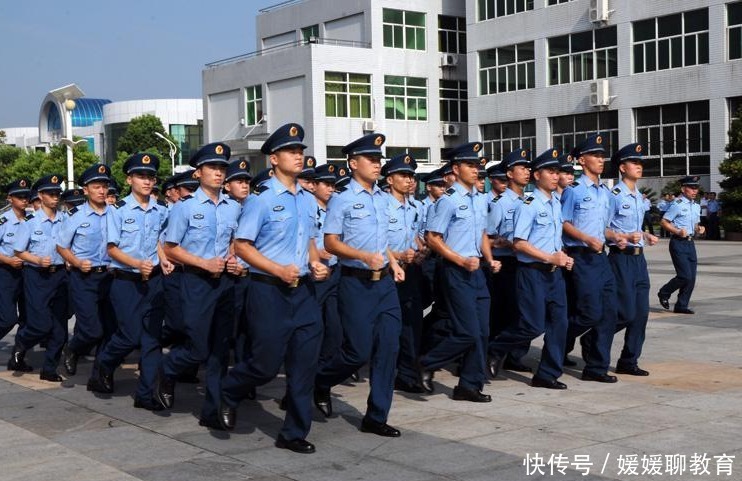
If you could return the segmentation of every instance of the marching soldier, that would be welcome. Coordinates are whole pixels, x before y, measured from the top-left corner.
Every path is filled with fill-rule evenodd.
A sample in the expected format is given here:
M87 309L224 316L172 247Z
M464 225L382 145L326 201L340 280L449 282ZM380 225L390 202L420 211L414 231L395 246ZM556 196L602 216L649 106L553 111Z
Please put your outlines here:
M559 170L559 179L557 187L554 193L556 196L557 200L561 201L563 191L568 188L576 186L574 179L574 166L572 156L564 152L559 158L560 163Z
M25 319L19 323L19 310L23 318L25 313L25 306L23 302L23 281L22 276L23 260L15 255L13 247L13 241L18 234L26 215L25 210L29 203L31 181L25 178L21 178L10 183L5 188L10 208L0 216L0 340L4 338L16 325L25 323Z

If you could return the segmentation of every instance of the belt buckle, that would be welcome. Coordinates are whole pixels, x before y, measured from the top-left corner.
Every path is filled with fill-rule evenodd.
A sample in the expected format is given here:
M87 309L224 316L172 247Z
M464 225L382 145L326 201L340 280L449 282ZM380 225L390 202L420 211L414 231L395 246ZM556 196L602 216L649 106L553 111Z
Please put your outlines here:
M557 267L557 265L552 264L550 270L548 271L552 273L556 271Z
M219 279L221 276L221 272L217 272L219 273L213 273L211 274L211 278L215 279Z
M640 247L634 246L633 249L633 254L631 255L637 256L641 253L640 251Z
M297 288L299 284L299 280L298 278L288 285L288 287L294 289L292 288Z
M55 273L57 270L57 266L52 265L47 268L49 273Z
M381 278L382 271L380 270L376 270L378 271L372 271L371 275L370 280L376 282L374 281L379 281Z

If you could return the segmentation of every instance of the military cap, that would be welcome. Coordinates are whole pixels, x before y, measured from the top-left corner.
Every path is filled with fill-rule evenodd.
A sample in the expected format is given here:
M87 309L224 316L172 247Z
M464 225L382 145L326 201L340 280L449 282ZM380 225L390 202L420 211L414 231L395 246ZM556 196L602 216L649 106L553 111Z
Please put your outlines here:
M408 154L402 154L393 157L386 162L382 167L381 171L381 175L385 177L394 173L409 173L414 174L417 167L417 163L415 159Z
M62 189L62 183L64 179L62 175L56 174L52 174L41 177L33 184L32 188L38 192L49 191L55 191L61 193Z
M315 173L314 178L315 180L334 184L338 178L337 174L338 168L331 164L325 164L318 166L314 169Z
M304 156L304 165L302 171L298 177L303 179L314 180L315 168L317 164L316 158L312 156Z
M643 161L644 154L642 145L637 143L632 143L623 147L614 153L610 160L618 165L624 162L629 161Z
M377 181L377 185L381 190L389 189L390 187L388 183L387 177L382 177Z
M87 168L80 176L78 180L78 185L84 186L95 181L111 182L111 172L109 167L103 164L97 163Z
M336 192L340 192L345 191L351 179L349 169L346 167L339 167L337 170L338 177L335 183L335 188Z
M575 172L573 160L574 160L571 154L566 153L562 153L558 158L559 162L559 171L573 174Z
M595 134L588 137L580 143L572 150L571 155L576 159L587 153L597 154L600 153L607 155L607 151L604 145L606 139L600 134Z
M229 145L219 142L203 145L196 153L192 155L189 161L189 165L192 167L197 168L205 164L215 164L228 165L231 152Z
M120 192L119 185L112 177L109 183L107 194L110 195L119 195Z
M529 168L530 164L528 153L525 149L519 148L507 153L500 164L502 170L505 172L509 170L518 165L523 165Z
M442 169L438 169L434 170L425 176L422 180L427 184L444 184L445 182L442 173Z
M250 165L248 161L243 159L238 159L229 163L227 170L225 179L225 183L237 179L245 179L249 180L253 177L250 172Z
M484 164L480 163L478 170L478 179L485 179L487 176L487 172L484 166Z
M700 187L700 177L698 176L685 176L687 177L683 177L680 181L681 186L694 187Z
M531 169L535 171L540 169L547 168L558 168L560 164L559 159L559 151L553 148L547 150L542 153L531 162Z
M39 200L39 195L37 190L35 189L33 189L30 191L29 202L33 202L37 200Z
M250 184L250 188L254 191L261 186L267 182L274 174L273 168L267 168L257 173L257 175L251 179Z
M453 174L453 163L449 162L448 162L441 167L441 175L444 176Z
M171 189L176 187L175 181L176 177L180 174L176 174L166 179L162 182L161 187L162 191L165 192Z
M281 149L286 147L297 146L305 149L308 147L303 143L304 135L304 130L301 125L294 123L289 123L280 127L268 137L261 147L261 152L267 155L272 154Z
M85 201L85 197L82 189L78 188L68 189L61 193L60 200L65 203L72 204L70 205L77 206L83 204Z
M383 157L381 147L384 143L386 138L383 134L377 133L371 133L353 141L342 148L342 153L347 156L364 155L378 157Z
M176 187L184 187L191 190L196 190L201 185L198 179L194 177L195 169L191 169L180 173L173 177L173 180Z
M487 161L480 154L482 150L483 144L479 142L471 142L458 146L447 151L444 158L449 160L450 163L465 162L463 161L481 163Z
M490 178L495 179L507 180L507 176L505 167L503 165L505 161L502 161L500 164L493 165L486 169L487 174Z
M6 185L5 190L8 195L19 197L28 197L31 193L31 181L25 178L21 178L16 180L15 180Z
M156 155L147 153L138 153L130 156L125 162L123 166L123 170L124 174L129 175L135 173L140 173L156 175L160 163L159 159Z

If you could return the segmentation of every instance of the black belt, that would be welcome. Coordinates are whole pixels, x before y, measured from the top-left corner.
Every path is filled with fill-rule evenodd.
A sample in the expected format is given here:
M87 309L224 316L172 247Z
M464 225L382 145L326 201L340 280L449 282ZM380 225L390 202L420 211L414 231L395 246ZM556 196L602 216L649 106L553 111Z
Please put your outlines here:
M57 264L55 265L51 265L47 267L29 265L25 266L28 267L36 271L44 273L54 273L58 271L64 270L65 266L65 264Z
M595 251L595 250L587 246L565 246L564 249L566 253L571 254L595 254L599 255L604 253L603 248L599 251Z
M204 269L198 267L187 265L183 265L183 272L189 273L197 275L201 277L212 279L216 279L220 278L223 272L215 273L210 272Z
M341 275L345 275L354 277L363 280L371 281L375 282L381 280L389 274L389 270L387 266L379 270L371 270L346 266L341 266Z
M308 281L308 276L304 276L300 277L292 284L288 284L279 278L274 276L257 273L251 273L250 277L251 281L256 281L262 283L284 288L296 288Z
M672 234L671 237L673 239L678 240L689 241L693 241L693 237L691 236L687 236L683 237Z
M98 266L92 266L88 272L84 272L76 267L72 267L72 269L84 275L96 273L102 273L107 272L109 266L105 265L100 265Z
M145 279L141 273L134 272L121 269L113 269L112 271L115 278L124 280L133 281L146 281L161 274L161 269L159 265L157 265L146 279Z
M625 255L638 256L643 254L643 247L639 246L628 247L624 249L621 249L616 246L609 246L609 250L611 254L621 254Z
M332 275L337 264L331 267L327 265L328 271L327 275L325 279L321 281L316 281L314 282L320 283L328 281Z
M233 279L240 279L249 277L250 275L249 269L245 268L242 272L241 274L237 275L227 272L227 276Z
M538 270L544 272L555 272L558 267L553 264L544 263L540 262L518 262L518 266Z

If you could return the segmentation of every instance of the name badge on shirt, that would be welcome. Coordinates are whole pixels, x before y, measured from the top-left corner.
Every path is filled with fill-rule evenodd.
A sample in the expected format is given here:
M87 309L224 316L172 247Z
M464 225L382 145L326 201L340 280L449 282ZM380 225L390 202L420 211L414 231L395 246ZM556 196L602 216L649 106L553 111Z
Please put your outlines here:
M131 224L135 222L135 219L131 218L130 219L126 219L124 222L127 224Z
M463 211L463 210L467 210L468 208L468 206L466 205L461 205L460 204L459 209Z
M274 206L272 210L275 212L279 212L284 210L284 206L280 205L276 205L278 206Z
M584 202L588 202L592 200L591 197L588 196L588 197L583 198L583 200Z
M193 218L197 220L201 220L204 219L204 215L199 213L193 215Z
M510 213L514 213L515 211L514 207L513 209L510 209L506 212Z
M43 235L43 231L39 230L33 232L35 233L33 234L38 235Z
M353 205L353 208L356 209L361 209L365 207L365 205L360 203Z
M630 205L628 204L623 204L622 207L624 209L630 209Z
M549 215L545 212L540 212L539 215L541 217L546 217Z
M9 232L5 235L8 237L11 237L15 235L13 234L15 233Z
M88 223L82 223L84 224L80 224L81 229L82 228L85 228L90 227L90 224Z
M389 221L389 223L397 223L398 221L398 219L394 218L390 218Z

